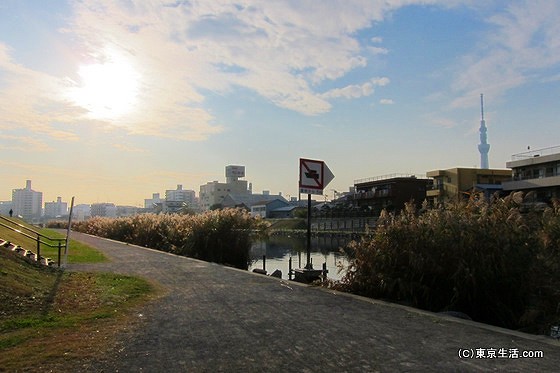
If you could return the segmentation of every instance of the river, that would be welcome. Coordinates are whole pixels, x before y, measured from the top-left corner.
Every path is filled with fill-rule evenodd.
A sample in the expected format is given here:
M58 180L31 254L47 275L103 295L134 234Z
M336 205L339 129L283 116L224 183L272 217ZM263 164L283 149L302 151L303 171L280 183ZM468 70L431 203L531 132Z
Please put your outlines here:
M283 279L288 279L289 269L289 259L292 258L292 269L305 267L307 260L306 237L282 235L283 236L273 236L263 240L254 241L250 251L250 256L251 262L249 266L249 270L257 269L263 269L263 256L266 256L265 268L269 275L277 269L281 271ZM340 248L346 246L350 238L327 235L329 236L312 237L311 242L311 260L314 269L322 269L323 263L326 263L328 271L327 277L334 280L338 280L342 277L344 273L340 271L338 267L341 263L344 267L348 264L348 260L346 256L340 252Z

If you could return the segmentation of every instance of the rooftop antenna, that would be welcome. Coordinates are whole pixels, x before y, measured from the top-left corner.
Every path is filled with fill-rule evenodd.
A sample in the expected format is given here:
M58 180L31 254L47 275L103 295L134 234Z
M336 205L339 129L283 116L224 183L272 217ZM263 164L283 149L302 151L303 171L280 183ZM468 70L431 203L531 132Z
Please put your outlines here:
M490 146L487 142L487 129L484 118L483 95L484 94L480 94L481 110L481 119L479 133L480 131L480 144L478 145L478 149L480 153L481 157L481 162L480 169L489 169L488 154Z

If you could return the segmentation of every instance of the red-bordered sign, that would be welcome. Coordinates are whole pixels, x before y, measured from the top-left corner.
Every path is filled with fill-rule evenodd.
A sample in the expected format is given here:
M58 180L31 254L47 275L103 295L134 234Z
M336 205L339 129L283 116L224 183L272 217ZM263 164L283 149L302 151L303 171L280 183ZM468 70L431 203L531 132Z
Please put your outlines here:
M299 173L299 183L300 193L315 194L323 194L323 189L334 177L334 176L324 161L307 159L300 158Z

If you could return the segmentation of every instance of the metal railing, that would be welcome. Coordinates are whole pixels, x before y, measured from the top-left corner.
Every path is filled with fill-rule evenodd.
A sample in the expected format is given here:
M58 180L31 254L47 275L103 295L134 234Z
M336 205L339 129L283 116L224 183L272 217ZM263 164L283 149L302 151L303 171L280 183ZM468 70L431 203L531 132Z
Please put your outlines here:
M520 160L537 157L549 155L556 154L560 153L560 146L552 146L554 147L549 147L540 149L530 150L525 152L514 154L512 156L512 161Z
M419 179L426 178L426 175L411 174L393 173L394 174L390 174L360 179L354 180L354 185L363 183L383 180L387 180L395 178L415 178Z
M62 248L66 248L67 243L65 238L52 238L38 232L22 224L16 222L3 216L0 216L0 219L8 222L11 224L21 228L21 230L13 226L8 225L0 222L0 226L4 227L20 234L21 235L36 241L36 245L37 253L36 258L37 262L41 262L41 245L47 246L53 248L58 248L58 254L57 263L59 268L61 265L61 254ZM24 230L30 233L25 233L23 230ZM51 241L51 242L44 241L46 240Z

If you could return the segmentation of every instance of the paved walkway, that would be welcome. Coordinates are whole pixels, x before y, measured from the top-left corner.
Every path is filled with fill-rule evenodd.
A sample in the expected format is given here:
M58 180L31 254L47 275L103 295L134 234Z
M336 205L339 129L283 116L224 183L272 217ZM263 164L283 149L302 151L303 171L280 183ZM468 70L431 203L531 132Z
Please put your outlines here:
M146 320L141 327L119 336L119 344L111 353L84 367L84 371L107 372L382 372L464 371L557 372L560 368L560 343L548 338L517 333L472 322L442 316L354 296L298 284L204 262L72 232L72 238L97 248L110 257L113 262L93 265L70 265L69 270L96 270L138 275L158 282L170 291L166 296L145 306L141 313ZM477 353L477 348L486 355L496 353L496 358L459 358L460 349L465 355ZM544 358L521 358L524 353L542 354Z

